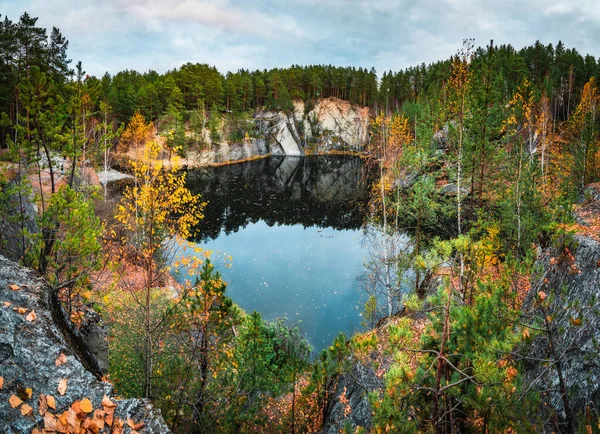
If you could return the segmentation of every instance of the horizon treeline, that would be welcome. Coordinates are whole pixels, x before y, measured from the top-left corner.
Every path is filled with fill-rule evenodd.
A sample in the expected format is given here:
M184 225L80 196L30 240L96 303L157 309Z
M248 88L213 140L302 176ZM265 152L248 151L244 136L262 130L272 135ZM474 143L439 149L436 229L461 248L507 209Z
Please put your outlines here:
M299 66L250 71L245 69L222 74L213 66L203 63L188 63L162 74L152 70L142 73L128 69L113 75L106 73L101 77L87 75L80 61L73 68L67 54L68 41L55 26L48 35L48 30L37 26L37 20L25 12L16 23L5 17L0 23L0 111L3 115L0 127L0 146L6 146L7 135L13 139L20 123L19 117L27 115L24 104L20 103L26 82L31 82L33 69L43 74L46 84L58 98L53 98L53 104L67 104L74 93L85 96L85 114L91 119L101 117L101 103L108 104L111 118L119 123L127 122L137 110L150 120L156 120L165 114L183 113L198 110L206 117L212 112L240 113L260 108L277 109L291 109L293 99L309 100L333 97L389 113L400 111L406 103L419 102L430 104L445 103L453 57L427 65L423 64L395 72L387 70L379 77L375 69L321 65ZM537 98L548 96L553 122L565 121L578 103L585 83L600 73L600 61L593 56L580 54L575 48L566 48L563 43L544 45L539 42L518 50L510 45L494 45L492 40L488 46L477 48L472 55L473 71L488 69L494 70L494 85L501 101L508 101L525 78L532 84ZM73 125L74 115L63 119L66 126Z

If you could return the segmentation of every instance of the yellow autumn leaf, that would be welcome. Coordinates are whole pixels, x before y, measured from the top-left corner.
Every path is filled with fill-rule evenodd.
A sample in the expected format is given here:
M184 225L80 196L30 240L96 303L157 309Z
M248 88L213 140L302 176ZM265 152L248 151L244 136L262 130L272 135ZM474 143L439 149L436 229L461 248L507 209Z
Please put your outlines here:
M91 402L88 398L85 398L81 400L79 406L82 411L86 413L88 413L92 412L93 408L93 406Z

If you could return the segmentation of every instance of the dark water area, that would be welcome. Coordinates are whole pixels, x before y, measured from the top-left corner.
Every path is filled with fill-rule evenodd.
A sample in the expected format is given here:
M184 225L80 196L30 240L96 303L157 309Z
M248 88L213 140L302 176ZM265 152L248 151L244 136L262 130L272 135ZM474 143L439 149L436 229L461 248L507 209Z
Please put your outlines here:
M298 324L316 352L328 345L339 332L350 334L361 329L361 311L366 297L359 281L364 272L365 253L362 228L366 213L370 180L365 166L360 158L345 156L312 156L308 157L276 157L215 168L200 169L188 172L188 187L195 193L199 193L207 204L195 244L213 252L212 259L228 284L227 294L246 311L258 310L266 319L287 318L290 325Z
M222 233L229 234L237 231L252 223L263 221L268 225L301 225L306 228L312 226L342 230L355 230L361 227L365 218L369 181L365 165L360 158L349 156L310 156L306 157L272 157L259 160L213 168L190 171L187 176L188 186L193 194L200 194L207 203L199 230L198 241L218 238Z

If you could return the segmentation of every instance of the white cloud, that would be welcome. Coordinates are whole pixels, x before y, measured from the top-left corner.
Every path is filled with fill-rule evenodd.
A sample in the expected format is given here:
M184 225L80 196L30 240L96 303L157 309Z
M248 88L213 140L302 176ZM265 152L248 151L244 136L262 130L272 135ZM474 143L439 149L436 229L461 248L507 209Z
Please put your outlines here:
M600 55L600 2L593 0L570 1L532 0L526 6L522 0L442 0L289 0L92 0L77 2L70 0L0 0L1 11L15 21L24 10L40 18L40 24L46 27L58 26L70 42L70 56L75 60L82 60L87 71L100 76L106 69L113 73L123 69L145 70L151 68L162 71L189 61L213 64L223 72L240 68L259 69L296 64L310 64L321 63L370 67L375 66L378 71L393 70L447 58L459 49L464 38L474 37L478 45L486 45L491 38L498 44L511 44L517 48L534 43L538 39L544 43L556 43L560 38L568 47L574 46L583 54Z

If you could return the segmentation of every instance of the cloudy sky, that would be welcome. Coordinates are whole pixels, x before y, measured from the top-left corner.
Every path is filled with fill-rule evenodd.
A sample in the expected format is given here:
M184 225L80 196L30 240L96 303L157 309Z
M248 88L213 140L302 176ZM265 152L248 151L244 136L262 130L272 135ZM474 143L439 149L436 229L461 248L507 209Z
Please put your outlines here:
M375 67L379 73L446 58L458 50L464 38L474 37L477 45L486 45L491 38L498 44L509 43L519 48L537 41L554 44L559 40L583 53L600 57L600 0L263 0L0 0L0 13L16 22L24 10L37 17L42 27L58 26L70 42L69 54L74 61L81 60L87 73L97 75L127 69L166 71L187 62L209 63L224 72L241 68L259 69L296 64L327 64Z

